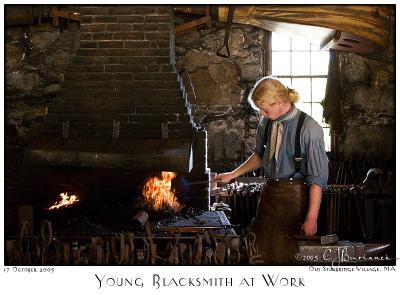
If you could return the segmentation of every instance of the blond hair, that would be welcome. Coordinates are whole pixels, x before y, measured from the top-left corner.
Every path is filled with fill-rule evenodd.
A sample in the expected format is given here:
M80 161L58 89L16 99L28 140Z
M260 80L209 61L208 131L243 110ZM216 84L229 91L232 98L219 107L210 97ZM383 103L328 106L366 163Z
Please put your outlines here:
M299 95L297 91L286 86L278 79L274 77L270 76L266 76L257 81L250 93L248 97L248 101L254 109L259 110L258 105L261 103L266 103L270 104L280 100L284 102L289 102L293 104L299 100Z

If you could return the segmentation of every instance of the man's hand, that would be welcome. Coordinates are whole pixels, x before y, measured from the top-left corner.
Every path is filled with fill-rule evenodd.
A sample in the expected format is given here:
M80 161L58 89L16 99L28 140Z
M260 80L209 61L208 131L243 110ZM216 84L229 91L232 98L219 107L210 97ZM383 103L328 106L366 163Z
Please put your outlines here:
M312 236L316 234L317 230L317 223L318 217L321 201L322 194L322 190L320 186L316 184L312 184L310 185L309 196L309 206L307 214L303 225L301 229L302 233L306 236Z
M228 173L223 173L219 174L211 181L216 182L228 183L235 177L233 172L226 172Z
M317 224L317 220L310 219L306 219L304 223L301 228L302 234L304 234L306 236L314 236L316 233L318 228Z

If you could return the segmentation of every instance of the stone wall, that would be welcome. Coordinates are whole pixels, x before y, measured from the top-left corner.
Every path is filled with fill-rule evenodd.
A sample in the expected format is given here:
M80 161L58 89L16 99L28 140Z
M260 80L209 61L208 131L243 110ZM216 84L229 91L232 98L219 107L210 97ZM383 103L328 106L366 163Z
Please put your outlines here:
M231 58L220 57L216 55L218 48L223 44L225 29L223 24L214 23L211 29L203 28L195 30L176 36L176 58L177 70L187 70L183 74L187 91L190 95L190 100L195 122L205 128L208 132L208 164L211 169L218 172L227 171L237 166L251 154L255 141L255 133L259 118L247 102L247 96L255 81L263 76L264 69L263 52L264 48L263 44L265 31L249 26L233 25L230 36L229 43ZM178 22L184 21L177 18Z
M6 125L9 132L16 133L20 136L24 137L27 131L36 126L46 114L46 107L54 98L56 93L60 88L60 84L71 56L77 49L79 38L79 23L71 21L68 29L66 28L61 29L52 26L51 20L43 20L42 24L36 24L28 26L11 26L5 28L5 57L6 83L5 100L7 109L6 112Z
M394 159L395 147L395 65L394 20L389 26L386 47L382 53L377 57L372 58L364 57L353 53L339 52L337 56L339 79L340 86L343 98L340 109L343 122L343 130L338 136L339 141L338 152L348 158L352 155L363 155L361 154L380 156L390 160Z

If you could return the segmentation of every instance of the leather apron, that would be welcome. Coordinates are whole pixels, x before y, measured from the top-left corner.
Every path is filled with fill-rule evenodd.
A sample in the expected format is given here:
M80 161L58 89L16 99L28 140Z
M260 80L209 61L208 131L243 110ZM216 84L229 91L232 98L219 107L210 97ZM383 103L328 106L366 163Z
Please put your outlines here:
M288 236L292 234L299 234L301 225L304 221L308 208L308 187L302 182L282 182L268 181L264 186L258 204L255 217L253 219L250 226L250 231L256 233L256 240L265 265L296 265L295 255L298 251L298 246L297 242Z

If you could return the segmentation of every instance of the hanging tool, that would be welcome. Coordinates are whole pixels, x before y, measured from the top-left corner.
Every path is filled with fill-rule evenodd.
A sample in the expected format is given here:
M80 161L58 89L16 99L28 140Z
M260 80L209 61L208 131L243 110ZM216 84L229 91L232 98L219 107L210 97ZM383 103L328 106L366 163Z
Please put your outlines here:
M27 265L31 264L30 249L28 234L28 220L22 220L21 223L20 236L19 245L19 249L23 260L23 264L27 264Z
M194 260L194 264L196 265L200 265L202 260L203 249L202 240L202 235L198 234L195 239L194 246L194 256L195 254Z
M228 58L230 57L230 52L228 44L229 40L230 32L233 18L235 7L234 5L230 5L229 8L227 20L226 29L225 33L224 42L222 46L218 49L216 54L221 57ZM226 47L227 55L220 53L221 51L224 47Z
M52 227L51 222L50 222L46 220L46 221L43 222L40 229L41 249L41 261L42 265L46 265L47 261L47 251L52 241ZM45 233L47 227L47 236Z

